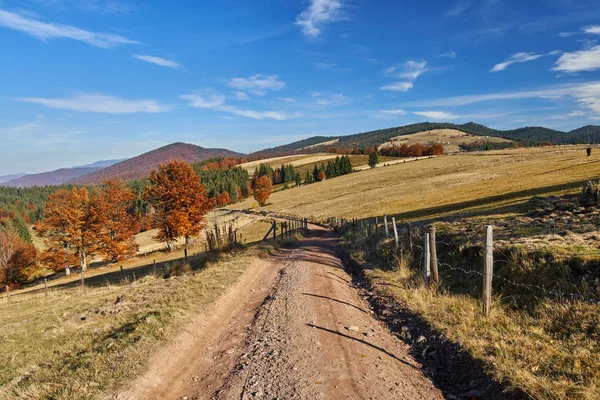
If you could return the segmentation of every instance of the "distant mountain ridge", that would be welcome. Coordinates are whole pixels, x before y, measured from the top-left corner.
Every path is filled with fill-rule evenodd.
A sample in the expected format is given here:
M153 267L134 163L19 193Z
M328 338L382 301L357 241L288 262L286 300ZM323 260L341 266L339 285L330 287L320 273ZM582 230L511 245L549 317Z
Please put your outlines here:
M34 174L28 174L1 184L2 186L21 187L43 186L52 185L59 185L77 177L95 172L102 168L97 167L86 168L64 168L52 171Z
M20 178L26 175L25 173L16 173L18 174L13 174L0 176L0 184L11 181L12 180Z
M145 177L149 175L152 170L156 168L159 164L174 160L182 160L190 163L194 163L215 157L240 157L244 155L230 150L218 148L205 148L191 144L177 142L151 151L110 166L87 175L74 178L66 183L73 184L97 184L109 179L131 180Z
M288 144L266 149L253 153L254 156L271 156L288 154L301 151L306 152L321 152L328 146L317 146L321 143L337 140L334 146L341 148L357 148L373 146L384 143L397 136L439 129L455 129L466 133L483 136L493 136L513 140L519 142L539 144L546 142L554 144L589 143L589 142L600 143L600 126L589 125L567 132L563 132L543 127L525 127L512 130L498 130L482 125L471 122L465 124L435 123L421 123L342 136L316 136ZM315 146L307 150L306 146Z

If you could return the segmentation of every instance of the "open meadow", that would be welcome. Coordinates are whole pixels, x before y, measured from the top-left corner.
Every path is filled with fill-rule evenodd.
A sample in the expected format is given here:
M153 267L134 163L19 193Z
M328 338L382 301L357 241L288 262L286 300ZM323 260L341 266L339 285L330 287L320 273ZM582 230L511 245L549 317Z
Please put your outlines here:
M360 218L370 216L395 215L401 221L427 217L437 217L476 211L488 213L495 209L520 204L535 196L578 191L585 181L600 176L600 151L596 150L587 158L584 146L560 146L548 148L529 148L461 154L421 160L372 169L313 184L275 193L271 197L264 210L302 216L312 216L318 219L332 216L348 218ZM228 207L232 209L246 209L252 206L253 200L249 199Z

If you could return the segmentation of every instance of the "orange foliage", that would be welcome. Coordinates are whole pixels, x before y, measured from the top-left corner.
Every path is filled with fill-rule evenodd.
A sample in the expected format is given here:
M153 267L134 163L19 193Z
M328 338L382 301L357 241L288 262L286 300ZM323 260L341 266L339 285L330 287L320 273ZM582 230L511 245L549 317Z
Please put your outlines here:
M227 205L232 203L232 199L231 198L227 192L223 192L223 193L218 194L215 199L217 208L218 207L223 207Z
M318 180L320 181L324 181L326 176L325 175L324 171L319 171L318 176Z
M129 212L136 198L135 194L122 182L112 180L104 183L104 190L95 197L94 206L97 217L99 246L98 250L105 260L112 262L117 262L135 255L137 251L137 245L134 239L134 235L138 227L138 222L135 216Z
M12 286L27 282L37 270L37 250L32 244L24 242L16 233L8 231L0 231L0 284L3 286L7 285Z
M149 179L151 185L146 190L145 197L154 206L154 226L159 229L159 234L155 236L156 240L165 241L170 249L172 241L179 237L184 236L188 245L190 237L197 235L203 227L203 219L205 214L213 208L214 202L208 196L205 186L201 184L198 176L189 164L183 161L172 161L167 163L159 165L158 169L151 172Z
M257 179L255 185L253 194L255 199L261 206L265 205L272 191L272 185L271 181L269 177L264 175Z
M74 187L71 192L63 189L59 190L50 196L46 206L44 221L36 226L38 233L45 238L49 249L41 256L48 266L56 270L62 270L79 262L82 269L87 269L87 257L94 253L98 248L99 238L98 222L102 217L96 203L98 194L94 192L91 200L87 189Z

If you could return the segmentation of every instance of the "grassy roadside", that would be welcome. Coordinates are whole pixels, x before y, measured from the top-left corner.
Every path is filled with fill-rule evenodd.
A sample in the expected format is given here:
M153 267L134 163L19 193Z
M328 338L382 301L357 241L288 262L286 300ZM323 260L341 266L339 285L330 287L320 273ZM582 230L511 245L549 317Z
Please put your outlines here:
M459 371L459 375L451 377L445 391L463 398L469 390L476 389L491 398L529 397L535 399L598 399L600 395L600 373L597 368L600 363L600 306L577 300L567 301L549 297L516 292L495 285L492 311L489 318L482 318L479 295L481 282L478 276L469 277L440 266L441 286L436 290L424 286L421 272L409 267L406 257L393 260L391 244L368 242L346 235L346 248L358 265L374 267L363 269L364 275L376 301L387 302L386 307L401 311L382 315L396 325L392 327L401 338L412 344L418 358L432 373L434 380L449 370ZM474 373L472 368L481 368L496 386L508 393L486 393L488 383L479 385L470 381ZM460 358L460 353L466 353L472 362L466 366L454 361L454 357ZM388 255L387 259L377 257L372 249ZM456 349L451 353L439 347L448 347L448 342ZM462 266L471 269L476 268L471 264ZM551 280L563 279L553 274ZM535 268L548 268L544 263ZM457 387L462 392L449 392ZM390 258L395 267L390 268ZM417 338L424 334L423 341ZM565 280L564 285L573 284ZM420 324L422 329L415 328Z
M149 354L199 312L205 310L241 276L262 253L261 248L255 247L235 256L225 255L218 260L204 265L197 259L192 259L190 267L173 263L168 270L170 277L150 275L136 281L85 288L84 292L77 288L53 289L46 298L40 294L22 295L8 301L3 298L0 308L0 399L29 398L91 399L105 396L118 387L119 383L135 375L143 365Z

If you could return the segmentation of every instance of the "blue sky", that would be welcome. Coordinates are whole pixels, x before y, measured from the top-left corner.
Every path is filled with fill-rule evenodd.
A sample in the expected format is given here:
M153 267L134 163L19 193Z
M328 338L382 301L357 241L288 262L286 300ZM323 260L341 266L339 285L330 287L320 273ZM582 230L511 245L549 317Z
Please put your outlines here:
M362 0L220 0L216 1L42 0L0 1L0 174L43 171L106 159L130 157L175 141L248 152L316 135L348 134L423 121L476 122L500 129L539 125L566 130L589 124L600 124L600 9L596 1L558 0L501 1L497 0L404 1Z

